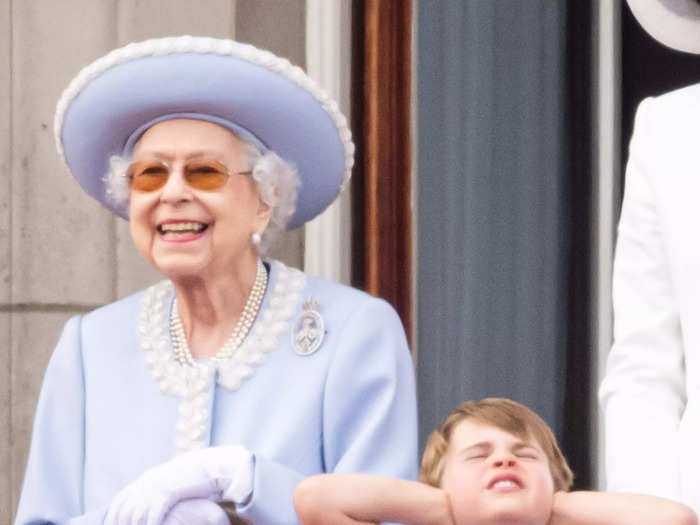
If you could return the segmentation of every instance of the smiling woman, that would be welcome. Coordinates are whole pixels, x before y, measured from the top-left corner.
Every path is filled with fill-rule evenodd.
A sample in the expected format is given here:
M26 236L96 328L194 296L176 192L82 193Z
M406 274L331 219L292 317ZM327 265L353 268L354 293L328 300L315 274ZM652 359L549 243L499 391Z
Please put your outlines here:
M265 231L273 210L274 202L265 202L261 197L254 179L245 172L251 172L242 142L226 129L214 123L199 120L175 119L156 124L145 133L134 149L132 164L128 171L132 190L129 205L131 232L136 246L144 258L174 282L176 287L185 278L186 288L191 288L194 282L213 283L218 279L241 281L241 274L254 276L258 251L251 238ZM245 293L252 285L252 281L245 283L241 292ZM189 293L182 289L178 295Z
M128 45L88 65L68 86L57 106L55 131L59 153L84 190L130 223L131 235L141 255L167 278L151 288L69 321L48 366L38 405L31 448L16 523L227 523L222 506L236 505L239 514L256 524L297 523L291 496L300 479L315 473L363 471L408 478L416 476L416 421L413 370L401 322L387 303L358 291L318 279L263 256L276 233L302 224L326 209L349 179L354 149L347 123L337 107L300 69L267 52L237 42L179 36Z

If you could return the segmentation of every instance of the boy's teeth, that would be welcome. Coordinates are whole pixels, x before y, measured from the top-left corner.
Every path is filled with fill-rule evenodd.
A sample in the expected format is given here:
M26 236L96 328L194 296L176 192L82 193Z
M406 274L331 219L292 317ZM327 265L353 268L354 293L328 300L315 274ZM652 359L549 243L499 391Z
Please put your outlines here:
M516 483L510 480L503 480L495 483L494 486L495 488L512 487L517 487Z

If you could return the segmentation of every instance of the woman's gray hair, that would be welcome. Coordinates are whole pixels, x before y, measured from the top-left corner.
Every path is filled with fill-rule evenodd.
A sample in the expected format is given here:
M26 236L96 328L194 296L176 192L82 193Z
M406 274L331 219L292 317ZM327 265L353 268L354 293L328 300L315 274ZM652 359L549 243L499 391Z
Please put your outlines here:
M261 198L266 204L272 207L272 216L258 246L261 255L267 254L284 231L295 210L300 182L295 166L271 151L260 153L254 145L237 136L244 146L244 153L247 159ZM108 170L103 179L105 185L107 198L114 204L121 207L126 207L130 193L126 172L131 162L129 157L114 155L110 157Z

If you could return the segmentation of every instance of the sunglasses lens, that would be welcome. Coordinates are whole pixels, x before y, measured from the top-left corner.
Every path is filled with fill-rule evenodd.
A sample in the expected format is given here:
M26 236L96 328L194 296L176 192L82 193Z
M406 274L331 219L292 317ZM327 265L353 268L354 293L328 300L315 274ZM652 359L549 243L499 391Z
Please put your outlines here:
M228 178L228 172L225 166L217 161L200 160L187 162L184 169L184 176L188 184L195 189L210 191L219 189L225 184ZM145 192L155 191L163 187L167 182L169 175L169 168L163 163L156 161L142 161L131 164L127 171L127 178L132 189Z
M186 165L185 172L185 177L189 185L196 189L208 191L219 189L226 183L228 176L227 168L217 161L191 161Z
M132 189L145 192L154 191L164 186L168 178L169 173L167 167L161 163L149 161L151 162L137 162L132 164L127 171L127 176Z

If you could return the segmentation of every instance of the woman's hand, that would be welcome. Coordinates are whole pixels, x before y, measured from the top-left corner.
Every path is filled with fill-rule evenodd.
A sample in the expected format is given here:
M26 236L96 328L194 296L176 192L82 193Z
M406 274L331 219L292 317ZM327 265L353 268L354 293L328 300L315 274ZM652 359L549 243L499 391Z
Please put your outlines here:
M225 510L216 503L207 499L191 499L178 502L168 513L162 525L231 525Z
M232 501L238 504L246 503L251 496L253 485L253 455L242 446L206 448L189 452L148 470L134 482L118 493L109 506L104 525L161 525L168 513L179 501L191 499L210 499L218 501Z

